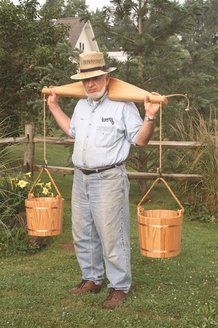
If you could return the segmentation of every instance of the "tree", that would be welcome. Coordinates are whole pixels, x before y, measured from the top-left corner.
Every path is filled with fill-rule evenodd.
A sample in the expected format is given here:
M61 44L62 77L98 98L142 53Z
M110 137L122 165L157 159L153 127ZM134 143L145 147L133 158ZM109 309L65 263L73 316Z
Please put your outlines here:
M190 60L184 68L182 74L186 77L185 81L181 79L181 83L186 84L184 86L191 97L192 103L206 118L208 118L210 108L215 107L217 100L217 52L218 49L217 44L217 27L215 23L218 19L218 2L214 0L202 1L204 0L188 0L184 5L188 13L187 24L189 24L189 29L181 32L183 48L186 48L190 56Z
M54 27L52 23L47 19L40 18L39 13L38 4L36 0L28 0L16 5L6 0L0 1L0 78L1 82L0 87L0 105L2 116L10 116L11 124L11 129L14 133L18 133L25 120L32 120L35 116L35 122L40 119L39 115L42 105L41 96L40 92L43 86L48 85L63 84L68 81L69 72L75 70L74 66L67 58L74 55L69 44L65 41L66 29L62 26Z
M209 105L215 104L216 98L215 92L216 80L216 70L215 66L217 47L215 43L216 36L215 31L216 27L214 23L217 19L217 0L188 0L185 4L181 4L177 1L161 0L110 0L111 5L105 8L99 13L92 14L92 22L97 37L100 42L106 40L105 50L124 50L128 56L128 60L125 64L111 61L111 64L119 66L118 77L147 90L158 90L160 94L187 93L190 99L192 108L196 106L200 111L208 114ZM174 129L169 129L170 124L174 125L175 120L180 118L181 109L185 107L184 103L170 101L163 116L164 138L175 137ZM146 170L146 163L149 156L148 166L157 167L158 165L151 155L138 148L134 148L130 162L133 168L142 171Z
M107 44L118 50L123 49L128 55L128 62L119 65L119 77L146 90L157 90L162 94L168 94L177 89L178 82L184 63L189 60L189 54L183 48L180 43L179 35L184 28L184 23L186 12L177 2L154 0L113 0L110 7L105 8L98 20L91 20L98 31L102 31L102 38L106 38ZM145 152L144 149L133 148L129 163L134 169L141 171L146 171L148 166L157 167L156 156L151 156L151 153ZM167 128L168 130L169 122L169 118L168 116ZM139 186L144 190L144 184Z
M40 11L40 15L45 19L51 20L53 19L57 19L62 17L64 4L64 0L46 0L45 4L42 7Z
M65 5L63 9L63 12L62 17L78 17L82 19L86 18L88 14L88 10L84 0L67 0Z
M53 19L57 19L65 17L78 17L82 19L86 18L89 14L88 15L88 10L84 0L65 0L67 1L61 0L46 0L45 4L42 7L40 11L40 15L44 18L52 20Z

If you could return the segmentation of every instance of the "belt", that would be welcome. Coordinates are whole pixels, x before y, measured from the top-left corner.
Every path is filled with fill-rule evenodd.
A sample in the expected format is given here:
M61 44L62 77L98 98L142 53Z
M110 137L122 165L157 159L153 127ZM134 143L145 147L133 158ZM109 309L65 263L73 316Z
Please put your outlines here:
M103 172L103 171L114 168L120 166L124 164L124 162L120 162L122 163L119 163L109 166L97 169L93 169L93 170L78 168L78 169L82 171L83 174L87 175L97 173Z

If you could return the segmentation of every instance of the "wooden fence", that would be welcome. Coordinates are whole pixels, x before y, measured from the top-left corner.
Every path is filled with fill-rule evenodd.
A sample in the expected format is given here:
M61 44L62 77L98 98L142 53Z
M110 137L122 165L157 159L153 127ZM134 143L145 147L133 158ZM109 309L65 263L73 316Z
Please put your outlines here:
M25 136L21 137L16 137L4 138L0 139L0 145L17 144L23 143L25 146L23 166L24 170L28 172L31 171L38 170L42 167L34 162L35 144L44 142L44 138L40 136L35 136L34 124L30 123L25 125ZM191 149L200 147L204 147L207 145L202 145L201 143L193 141L162 141L162 147L167 148L171 148L176 149L183 148L181 149L187 148ZM198 181L202 179L202 176L197 174L161 173L164 178L175 180L189 180ZM145 179L149 180L157 178L159 175L158 173L140 172L136 172L128 171L128 177L131 179ZM47 144L68 145L73 145L74 140L70 138L46 137L45 139ZM54 172L67 173L71 174L75 171L73 167L66 167L48 166L49 170ZM146 147L159 147L161 141L150 141Z

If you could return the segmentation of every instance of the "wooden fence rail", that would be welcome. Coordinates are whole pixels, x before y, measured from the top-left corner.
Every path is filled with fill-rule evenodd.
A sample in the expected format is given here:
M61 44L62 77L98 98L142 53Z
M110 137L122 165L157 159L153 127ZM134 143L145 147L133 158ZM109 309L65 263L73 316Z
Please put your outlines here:
M173 174L167 173L162 173L162 177L170 180L183 181L185 180L198 181L202 179L202 176L197 174L185 174L171 173ZM155 173L141 172L128 171L128 175L129 179L144 179L149 180L156 179L159 175L159 173ZM47 167L50 171L55 173L72 174L74 173L74 168L72 167L68 167L50 166L48 165ZM40 170L42 166L37 164L33 166L36 170Z
M192 148L205 147L206 145L199 142L191 141L165 141L165 140L161 143L163 147L168 148ZM51 144L72 145L74 142L74 140L70 138L54 137L45 137L46 143ZM4 138L0 139L0 145L16 144L23 143L27 143L29 142L27 137L10 137L8 138ZM151 148L155 147L159 147L160 143L160 141L151 140L145 148L149 147ZM42 136L34 136L33 141L35 143L43 143L44 139Z
M44 143L44 138L41 136L34 136L34 125L31 123L25 125L25 137L16 137L4 138L0 139L0 145L18 144L22 143L25 144L24 161L24 167L26 171L33 171L34 169L39 170L41 166L34 163L35 143ZM204 147L207 145L198 142L192 141L165 141L165 140L161 142L162 147L168 148L179 149L189 148L190 149ZM162 177L173 180L189 180L198 181L202 179L202 175L194 174L162 173ZM149 180L157 178L159 175L158 173L136 172L128 171L128 177L131 179L145 179ZM74 142L74 140L70 138L54 137L46 137L45 139L47 144L58 144L67 146L71 146ZM66 174L71 174L74 172L74 168L70 167L48 166L49 170ZM152 148L160 146L160 141L151 140L146 147Z
M0 145L6 145L15 144L24 143L28 142L28 139L25 137L10 137L6 138L1 138L0 141Z

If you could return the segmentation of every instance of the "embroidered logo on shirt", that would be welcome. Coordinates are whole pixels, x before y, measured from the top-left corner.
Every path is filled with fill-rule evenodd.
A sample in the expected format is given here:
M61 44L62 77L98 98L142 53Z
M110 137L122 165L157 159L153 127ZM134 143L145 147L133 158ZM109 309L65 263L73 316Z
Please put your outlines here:
M111 122L112 125L114 125L114 121L113 118L109 117L110 118L106 118L102 117L102 122L109 122L107 121Z

